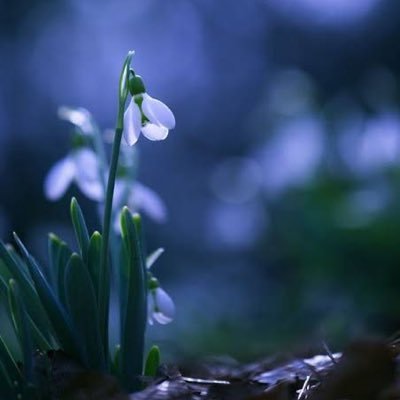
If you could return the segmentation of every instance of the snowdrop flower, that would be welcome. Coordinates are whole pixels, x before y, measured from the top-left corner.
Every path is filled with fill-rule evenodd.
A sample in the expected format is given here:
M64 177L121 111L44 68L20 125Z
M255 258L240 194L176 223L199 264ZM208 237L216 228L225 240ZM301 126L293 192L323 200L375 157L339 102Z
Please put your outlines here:
M154 325L154 321L164 325L169 323L173 320L175 312L175 306L173 301L166 291L159 287L149 289L148 300L148 321L150 325Z
M85 135L90 135L94 133L95 129L92 117L89 111L83 108L74 108L65 106L61 106L58 110L58 115L60 119L67 121L71 123L77 127Z
M161 324L168 324L173 320L175 312L175 306L173 301L166 291L160 287L159 280L152 275L151 268L153 265L164 252L164 248L159 248L147 257L146 264L148 279L148 321L151 326L155 321Z
M117 178L114 193L114 209L120 209L126 204L131 211L142 212L155 221L161 223L165 221L167 216L167 212L165 203L155 191L144 185L136 181L133 182L126 178ZM114 227L117 233L120 231L119 214L115 220Z
M60 199L65 193L71 183L75 182L79 188L90 200L101 201L104 195L102 185L99 176L98 161L95 153L88 148L81 147L73 150L64 158L55 163L46 176L44 184L44 191L47 198L53 201Z
M168 136L169 130L175 128L175 118L172 112L167 105L147 94L142 80L140 76L136 75L129 80L129 86L132 97L130 103L125 112L124 117L124 137L127 143L131 146L136 143L141 133L148 139L154 141L163 140Z

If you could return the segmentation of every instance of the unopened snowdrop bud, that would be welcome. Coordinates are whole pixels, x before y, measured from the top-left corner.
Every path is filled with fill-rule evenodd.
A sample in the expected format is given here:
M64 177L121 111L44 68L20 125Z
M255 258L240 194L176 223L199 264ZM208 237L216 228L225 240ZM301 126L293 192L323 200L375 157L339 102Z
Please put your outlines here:
M141 94L146 92L144 84L141 76L139 75L132 75L134 76L130 78L129 83L129 89L132 96L140 95Z

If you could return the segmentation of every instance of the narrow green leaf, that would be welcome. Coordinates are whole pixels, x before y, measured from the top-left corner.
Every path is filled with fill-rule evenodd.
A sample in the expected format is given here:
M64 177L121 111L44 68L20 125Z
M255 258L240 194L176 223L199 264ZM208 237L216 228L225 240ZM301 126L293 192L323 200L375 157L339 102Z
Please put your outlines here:
M148 256L147 255L146 262L146 268L149 269L153 266L153 265L164 252L164 248L158 248Z
M58 293L57 281L59 265L60 253L60 240L57 236L52 233L48 233L48 248L49 270L49 275L52 286L54 291Z
M49 326L49 321L41 302L37 294L30 276L25 273L26 272L21 270L27 268L24 262L24 266L9 254L9 250L0 240L0 258L8 273L3 277L10 279L11 276L18 283L21 294L27 309L28 313L41 331L45 333L47 340L50 340L51 334L52 332Z
M54 234L50 232L48 239L48 247L49 253L50 265L52 284L53 289L61 303L65 306L65 290L64 283L65 269L70 257L72 253L67 244Z
M81 256L82 256L83 260L87 261L87 255L89 243L89 235L85 220L81 209L75 197L71 198L70 210L71 218L73 225Z
M99 232L95 231L92 235L90 239L88 253L88 268L91 279L96 297L98 301L100 288L99 283L99 275L101 259L101 255L102 237Z
M81 258L78 254L73 253L67 266L65 273L65 278L66 298L68 306L72 319L86 350L86 363L87 367L103 370L105 369L105 358L100 334L98 310L94 290L88 270Z
M10 310L13 317L14 328L18 338L22 350L23 358L23 369L25 378L28 382L32 382L33 376L33 347L27 312L21 299L19 290L16 281L11 279L9 282L9 289L8 293Z
M66 306L65 284L64 279L65 281L65 271L70 258L72 254L71 250L65 242L60 243L60 255L59 259L57 283L58 289L58 297L61 303Z
M0 274L0 301L2 302L6 299L8 298L8 288L6 282ZM11 279L10 277L8 280Z
M48 317L52 324L55 332L62 348L71 356L81 360L83 353L81 345L78 341L73 330L71 321L65 310L56 297L50 286L43 275L39 266L29 253L16 234L14 232L14 238L25 258L29 269L30 274L35 285L37 293L46 312Z
M12 399L16 397L16 395L13 386L13 381L9 375L7 370L5 366L4 366L0 356L0 398L3 399Z
M132 216L128 208L124 206L121 217L122 238L129 272L126 309L124 315L122 315L121 344L121 378L127 390L135 390L140 389L140 383L137 378L142 374L143 370L144 344L144 337L146 325L147 301L147 284L145 272L145 262L142 251L140 237L141 233L140 228L140 218L138 215Z
M154 345L153 345L149 351L147 357L145 364L144 373L145 376L148 376L155 377L160 364L160 351L158 346Z
M20 370L17 365L17 364L12 355L2 336L0 334L0 359L2 362L8 374L12 380L13 381L19 381L22 379L22 375Z
M28 319L32 337L35 348L40 350L41 351L47 351L53 349L54 347L46 337L45 333L40 331L40 330L33 320L31 319L29 315L28 314Z
M112 358L111 369L111 373L116 376L119 377L120 375L120 357L121 347L119 344L115 346L115 350L114 354Z
M21 273L25 275L25 276L28 280L30 279L27 266L23 259L20 256L15 250L15 249L12 245L8 244L6 246L8 252L15 262L17 265L18 263Z

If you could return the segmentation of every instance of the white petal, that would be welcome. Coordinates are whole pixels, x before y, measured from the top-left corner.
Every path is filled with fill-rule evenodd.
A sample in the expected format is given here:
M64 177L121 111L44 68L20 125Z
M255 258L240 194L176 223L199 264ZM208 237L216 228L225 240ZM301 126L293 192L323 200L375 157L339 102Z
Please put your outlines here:
M46 197L50 200L56 200L62 197L75 176L75 164L71 158L68 156L54 164L47 175L45 179L44 186L44 190Z
M58 116L62 119L70 122L76 126L81 129L82 133L89 135L94 133L95 128L94 128L91 115L87 109L81 108L74 108L63 106L58 109Z
M148 296L147 297L147 302L148 308L147 306L148 314L147 313L148 322L151 325L155 324L154 323L153 315L154 311L154 301L152 292L149 292Z
M135 144L139 138L141 126L141 114L140 110L138 106L132 98L128 107L125 112L124 117L124 137L126 142L131 146Z
M131 194L128 201L129 206L133 209L135 209L138 211L142 211L155 221L160 222L165 222L167 215L167 211L165 203L157 193L148 187L138 182L135 182L132 189Z
M175 126L175 118L172 112L167 105L160 101L150 96L146 93L143 94L142 110L145 116L154 124L161 125L169 129L173 129Z
M153 317L158 323L162 324L166 324L170 323L173 319L175 312L175 307L174 303L171 298L162 288L158 287L155 291L154 299L156 308L154 310Z
M149 269L151 268L158 259L164 252L164 248L158 248L149 255L146 258L146 268Z
M104 197L104 191L102 183L100 179L98 159L94 151L87 148L82 148L77 150L73 153L73 157L76 168L75 180L80 190L89 198L96 201L101 201Z
M142 127L142 132L147 139L154 141L165 140L168 135L169 130L163 126L154 124L152 123L147 123L146 125Z
M79 188L84 195L90 199L94 201L101 202L104 198L104 191L103 186L100 181L90 181L82 182L78 179L76 182Z

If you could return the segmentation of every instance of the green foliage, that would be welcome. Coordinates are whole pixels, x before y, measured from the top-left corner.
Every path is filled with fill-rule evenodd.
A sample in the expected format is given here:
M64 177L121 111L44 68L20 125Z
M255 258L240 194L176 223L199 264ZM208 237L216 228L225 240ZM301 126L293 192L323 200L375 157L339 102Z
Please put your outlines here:
M144 373L145 376L148 376L155 377L160 364L160 351L158 346L152 346L148 353L145 364Z
M126 390L136 390L142 387L137 377L143 373L144 337L147 315L147 281L146 268L154 262L162 252L161 248L145 259L141 237L141 223L139 215L132 215L128 209L124 208L121 215L123 264L122 271L124 290L118 290L121 304L125 304L120 321L121 330L120 343L113 354L105 353L99 318L99 267L101 256L102 235L96 231L89 237L83 214L76 199L71 200L71 215L80 254L72 252L66 244L54 234L49 235L48 243L50 267L46 276L44 270L30 254L18 236L14 234L15 241L22 256L18 255L12 247L0 243L0 301L6 304L19 346L20 354L13 354L0 334L0 392L1 398L15 398L18 393L27 398L40 398L42 382L36 379L35 351L42 353L52 349L61 349L85 368L111 373L117 376ZM159 350L152 347L146 362L146 374L154 375L159 363Z
M99 326L99 320L98 311L93 284L87 267L84 263L81 257L77 254L73 253L70 259L65 272L65 282L66 298L69 312L73 321L74 326L83 344L83 353L80 357L85 360L87 367L104 371L106 363L103 345L101 341Z
M70 215L79 252L73 252L65 242L52 233L48 237L49 268L43 268L28 251L18 236L13 234L18 252L11 246L0 242L0 305L5 307L18 344L16 352L10 351L11 346L7 343L0 327L0 399L49 399L51 392L49 374L52 368L50 359L55 350L79 369L86 369L115 375L126 390L136 390L142 388L138 377L143 374L144 338L147 316L147 270L157 259L163 250L159 249L146 259L143 245L140 215L133 215L125 206L121 216L122 237L114 237L110 231L114 190L123 126L123 118L126 101L129 95L128 80L131 73L130 65L133 52L129 52L122 70L119 87L119 106L116 131L105 193L103 229L101 234L96 231L90 235L83 213L76 199L72 198L70 205ZM120 343L111 355L109 351L109 303L111 288L109 242L111 236L115 249L121 250L121 259L115 266L117 278L115 284L121 307L119 326L120 330ZM153 374L159 364L159 351L152 348L145 369ZM101 171L106 170L107 162L103 155Z
M70 210L72 223L75 231L75 233L80 250L81 255L83 260L87 261L87 256L89 244L89 235L85 220L84 219L83 214L77 200L73 197L71 201Z
M138 384L132 377L140 375L142 371L142 367L144 350L144 329L146 325L147 305L147 294L145 290L146 286L145 282L146 278L146 267L140 241L141 231L140 217L138 215L132 216L129 210L125 207L122 212L121 217L121 223L123 247L127 262L128 270L128 287L126 293L127 297L124 302L126 306L121 319L121 369L122 379L125 385L133 390L138 389ZM142 328L143 332L137 333L137 328Z

